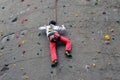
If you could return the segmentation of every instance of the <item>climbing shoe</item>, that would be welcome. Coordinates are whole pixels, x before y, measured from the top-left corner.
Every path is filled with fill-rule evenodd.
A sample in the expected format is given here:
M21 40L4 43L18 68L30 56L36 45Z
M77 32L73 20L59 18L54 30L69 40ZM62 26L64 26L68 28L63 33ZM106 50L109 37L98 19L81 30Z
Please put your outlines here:
M51 67L56 67L58 63L56 59L54 62L53 60Z
M71 58L72 58L72 54L71 56L70 52L66 51L65 53L66 57Z

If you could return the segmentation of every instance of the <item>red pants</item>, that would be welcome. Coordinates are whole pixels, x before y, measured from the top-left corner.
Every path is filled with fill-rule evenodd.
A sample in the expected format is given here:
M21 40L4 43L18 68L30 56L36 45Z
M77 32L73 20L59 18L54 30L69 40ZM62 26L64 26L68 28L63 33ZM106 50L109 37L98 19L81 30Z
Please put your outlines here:
M56 41L60 40L60 41L66 45L65 50L67 51L71 51L71 41L68 39L62 36L60 36L57 32L55 35L55 39ZM58 59L57 57L56 50L56 42L50 42L50 48L51 58L52 62ZM59 39L59 38L60 38L61 39Z

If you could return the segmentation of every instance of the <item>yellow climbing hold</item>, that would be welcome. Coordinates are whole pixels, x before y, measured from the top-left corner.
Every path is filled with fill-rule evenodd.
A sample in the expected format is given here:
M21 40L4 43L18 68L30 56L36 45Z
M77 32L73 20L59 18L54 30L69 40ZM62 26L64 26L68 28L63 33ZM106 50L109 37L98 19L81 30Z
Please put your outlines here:
M114 29L110 29L110 32L114 32Z
M96 67L96 64L94 63L91 65L94 67Z
M2 57L2 55L4 54L0 53L0 57Z
M108 62L109 67L111 64L112 66L111 62Z
M25 44L25 40L23 40L22 39L21 44Z
M80 15L77 13L75 13L74 16L77 17Z
M24 78L26 80L30 79L29 78L29 76L25 75Z
M23 71L25 69L21 67L20 70Z
M109 35L105 35L105 40L108 41L110 40L110 36Z
M16 64L13 64L13 67L16 67Z
M85 80L81 78L80 78L79 80Z

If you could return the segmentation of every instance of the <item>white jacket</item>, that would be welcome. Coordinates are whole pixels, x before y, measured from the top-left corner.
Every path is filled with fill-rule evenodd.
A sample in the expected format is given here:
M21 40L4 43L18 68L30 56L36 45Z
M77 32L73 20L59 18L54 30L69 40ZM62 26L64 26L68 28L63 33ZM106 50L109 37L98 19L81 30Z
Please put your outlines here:
M46 35L48 36L52 33L57 33L55 32L60 33L66 30L66 29L63 24L62 27L53 25L49 25L47 26L40 27L37 29L44 31L46 31Z

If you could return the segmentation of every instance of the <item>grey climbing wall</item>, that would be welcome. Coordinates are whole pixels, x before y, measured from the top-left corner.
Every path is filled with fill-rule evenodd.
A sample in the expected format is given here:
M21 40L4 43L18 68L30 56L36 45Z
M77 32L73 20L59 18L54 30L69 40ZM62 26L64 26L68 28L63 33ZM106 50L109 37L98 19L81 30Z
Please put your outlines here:
M42 26L46 24L47 25L49 21L54 19L54 10L55 0L0 0L0 80L120 80L120 44L120 0L58 0L57 7L57 16L58 26L64 24L68 30L63 35L70 39L72 42L72 52L73 58L71 59L66 58L64 54L65 50L64 51L65 46L59 43L58 43L57 47L57 51L59 64L56 68L51 68L51 63L49 49L49 42L46 37L44 32L38 30L38 27ZM106 34L108 37L106 38Z

